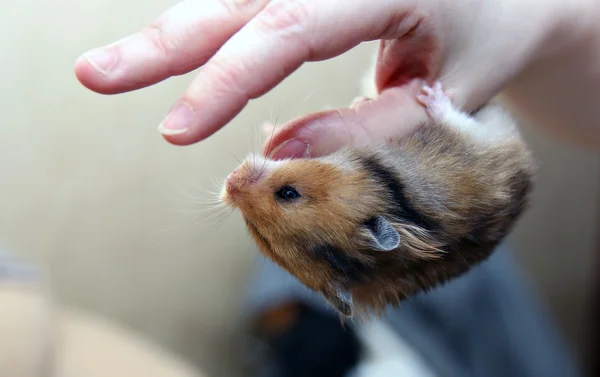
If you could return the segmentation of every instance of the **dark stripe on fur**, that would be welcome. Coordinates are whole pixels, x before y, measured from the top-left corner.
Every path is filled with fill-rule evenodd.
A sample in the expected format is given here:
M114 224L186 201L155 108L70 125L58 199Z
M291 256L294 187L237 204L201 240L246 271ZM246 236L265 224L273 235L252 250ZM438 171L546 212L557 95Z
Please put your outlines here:
M312 248L312 253L318 258L326 261L333 268L344 274L348 278L355 281L358 280L368 272L371 268L357 259L353 258L343 251L336 247L328 244L321 244L323 245L318 245Z
M391 213L400 219L405 220L423 228L430 230L436 230L439 226L435 220L418 211L407 198L405 194L404 185L397 178L393 171L385 166L374 157L366 157L359 160L363 165L364 169L374 176L376 180L386 187L392 196L395 206L390 209Z

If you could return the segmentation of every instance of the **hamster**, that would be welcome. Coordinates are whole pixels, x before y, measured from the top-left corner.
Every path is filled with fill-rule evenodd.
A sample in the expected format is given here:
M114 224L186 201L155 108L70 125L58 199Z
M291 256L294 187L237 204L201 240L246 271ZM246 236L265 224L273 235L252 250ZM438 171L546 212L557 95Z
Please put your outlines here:
M456 108L439 81L432 86L423 86L416 99L426 110L429 118L409 135L377 145L344 148L324 157L276 160L251 155L226 178L220 194L221 201L240 210L248 230L262 253L292 274L306 286L319 293L343 316L351 317L356 313L381 315L388 306L395 306L407 298L457 277L488 257L509 232L526 207L534 181L534 166L530 152L520 135L516 121L494 99L470 115Z

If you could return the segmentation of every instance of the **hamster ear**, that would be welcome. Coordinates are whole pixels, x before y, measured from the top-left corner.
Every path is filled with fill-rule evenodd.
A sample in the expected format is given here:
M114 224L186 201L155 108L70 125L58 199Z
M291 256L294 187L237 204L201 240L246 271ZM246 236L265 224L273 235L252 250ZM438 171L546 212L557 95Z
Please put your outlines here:
M353 298L350 292L346 289L335 286L323 290L321 292L325 299L337 310L342 314L347 317L352 317L354 313L354 303Z
M381 216L376 216L364 223L365 228L369 234L374 248L383 251L390 251L396 249L400 244L400 234L388 220Z

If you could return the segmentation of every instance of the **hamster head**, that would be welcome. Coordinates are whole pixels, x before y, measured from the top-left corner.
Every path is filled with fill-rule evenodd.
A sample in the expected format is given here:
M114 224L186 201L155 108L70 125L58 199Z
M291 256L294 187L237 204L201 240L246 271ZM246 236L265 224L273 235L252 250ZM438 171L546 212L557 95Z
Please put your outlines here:
M323 158L273 161L257 156L250 156L226 178L221 194L221 200L227 204L238 208L242 214L248 229L262 253L292 274L308 287L320 293L343 315L352 316L356 306L382 310L385 304L399 299L397 291L386 292L389 279L398 277L398 271L388 268L395 265L405 269L408 259L399 257L394 251L401 246L401 232L387 213L390 199L388 190L369 173L360 163L360 159L342 152Z

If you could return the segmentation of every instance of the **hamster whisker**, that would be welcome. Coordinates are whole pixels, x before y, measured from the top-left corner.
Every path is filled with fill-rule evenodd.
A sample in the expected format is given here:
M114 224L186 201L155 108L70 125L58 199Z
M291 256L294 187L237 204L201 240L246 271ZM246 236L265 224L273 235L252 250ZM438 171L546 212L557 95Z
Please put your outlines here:
M220 189L225 182L227 178L223 178L211 177L211 182L217 190Z
M218 192L205 191L203 195L197 196L190 196L188 199L194 203L213 203L217 204L221 202Z
M195 199L191 199L186 203L192 205L192 207L200 206L203 207L211 206L215 207L218 206L222 206L225 204L221 201L216 199L205 199L197 198Z
M196 197L190 196L188 199L188 203L190 203L194 205L204 205L202 206L211 205L220 205L224 204L222 202L216 194L212 194L208 197Z
M217 212L221 210L225 209L229 207L229 205L221 201L217 200L206 200L194 199L187 203L192 205L187 207L185 209L176 212L183 213L204 213Z
M187 223L184 223L178 224L155 231L154 234L149 235L149 237L153 238L154 237L158 237L163 234L175 231L191 224L186 222Z
M217 212L222 209L230 207L220 199L220 193L219 184L215 178L212 178L211 181L215 187L213 191L205 188L203 189L204 193L199 196L195 195L187 194L188 198L188 203L192 204L192 208L181 212L194 213L202 213L214 211Z
M209 190L204 191L204 193L202 197L201 197L199 201L223 203L222 196L222 188L220 188L213 191Z
M233 207L231 207L231 210L226 214L224 218L222 218L220 222L217 225L216 230L218 230L229 218L234 212L235 208Z
M215 193L208 193L211 195L200 197L190 197L189 199L191 203L196 204L220 204L221 202L218 195Z
M252 156L252 164L255 165L255 155L257 154L260 147L260 135L257 129L258 127L258 123L254 122L252 127L250 129L250 153Z
M154 235L150 235L150 237L158 237L166 233L172 232L183 228L189 226L196 224L205 219L208 222L212 222L211 216L212 218L216 214L213 214L209 216L200 216L190 221L186 221L172 226L157 230ZM220 215L223 215L227 212L224 212Z
M226 207L226 205L222 203L208 203L206 204L197 204L198 207L186 210L189 212L192 213L199 213L204 212L215 211Z
M270 149L272 141L275 131L279 117L277 116L273 125L273 129L272 130L271 135L268 142L267 150ZM264 169L266 165L267 159L264 159L263 164L260 170L258 171L260 172L259 174L260 176L263 172L264 174Z
M235 210L235 207L231 207L227 206L229 207L224 208L220 211L209 216L204 217L205 221L211 224L211 228L215 229L213 230L218 230L219 228L226 220Z
M253 157L253 166L254 164L254 155L257 148L256 130L257 124L255 121L250 129L250 153Z
M227 216L230 211L236 209L233 207L228 206L226 207L220 208L219 210L202 217L205 221L212 223L219 222L222 218Z
M313 95L317 93L320 89L315 89L307 95L303 100L299 102L299 104L306 103Z
M227 212L222 212L217 215L206 218L205 219L205 220L213 225L215 230L218 230L220 226L219 224L223 224L221 223L225 221L224 219L227 219L231 214L234 210Z
M210 199L204 200L198 199L196 200L192 200L191 203L195 206L208 207L206 206L215 207L219 207L227 205L222 201L216 198L214 199Z
M234 153L231 153L232 156L241 166L242 162Z

